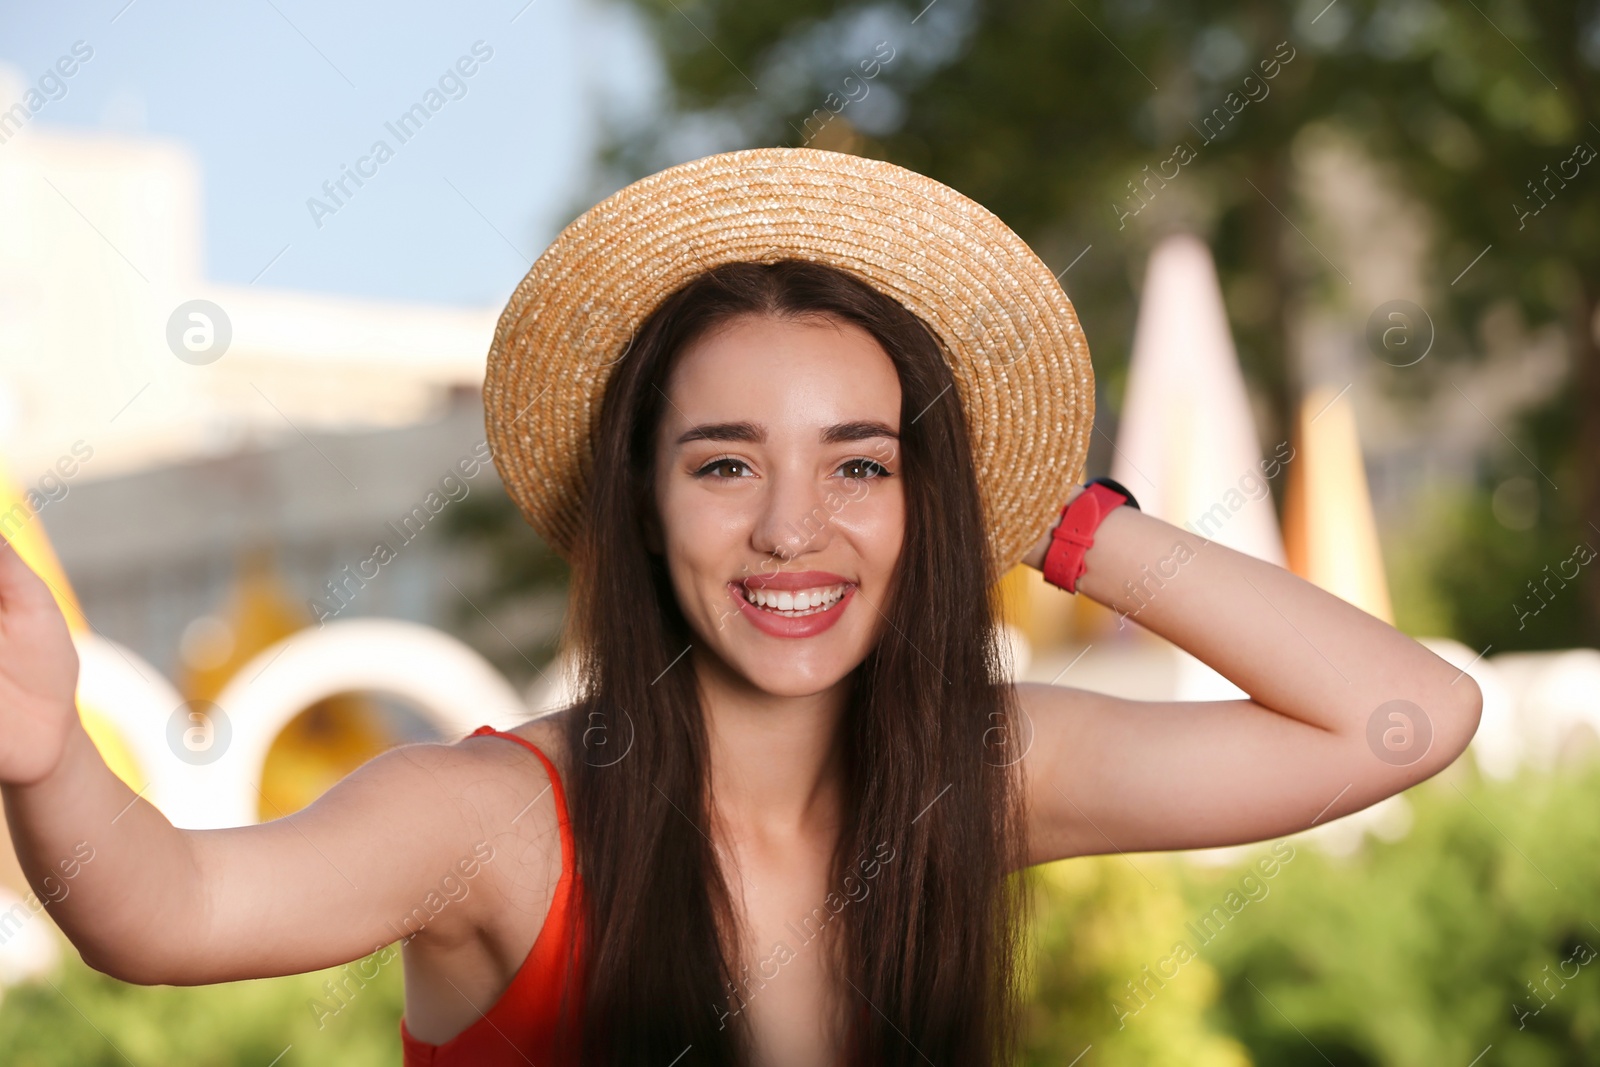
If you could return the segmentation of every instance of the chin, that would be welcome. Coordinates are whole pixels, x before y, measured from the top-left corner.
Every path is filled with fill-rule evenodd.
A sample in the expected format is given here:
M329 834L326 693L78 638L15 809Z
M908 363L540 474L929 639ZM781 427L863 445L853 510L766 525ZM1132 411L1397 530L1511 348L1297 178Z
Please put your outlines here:
M752 689L774 697L787 698L808 697L823 693L839 685L859 666L866 656L865 648L857 654L838 647L832 649L770 648L762 644L710 642L709 648L726 672Z
M769 696L784 697L818 696L837 686L850 672L846 670L826 677L799 672L774 671L769 664L751 672L741 671L741 677L753 686Z
M793 698L812 696L823 693L835 687L849 674L853 667L841 667L834 671L773 670L771 664L752 664L750 669L740 669L739 674L754 688L775 697Z

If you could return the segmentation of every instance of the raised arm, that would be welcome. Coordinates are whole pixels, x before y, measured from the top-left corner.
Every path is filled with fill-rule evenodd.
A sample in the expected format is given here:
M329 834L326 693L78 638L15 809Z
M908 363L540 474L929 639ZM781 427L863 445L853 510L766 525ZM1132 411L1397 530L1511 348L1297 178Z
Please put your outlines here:
M1030 860L1036 862L1083 854L1184 849L1238 844L1302 830L1369 806L1437 773L1464 752L1480 721L1481 695L1473 679L1382 621L1280 567L1214 543L1126 505L1112 510L1099 526L1077 589L1187 651L1248 693L1250 699L1166 702L1126 700L1064 686L1018 684L1018 696L1033 728L1033 744L1021 761L1030 811ZM1049 537L1036 545L1024 562L1040 568Z
M136 983L194 984L295 973L348 962L423 929L423 937L458 936L493 894L467 894L435 915L435 902L483 873L508 831L519 800L489 783L484 760L512 758L480 741L458 746L420 745L397 748L370 761L300 813L262 825L221 830L179 831L108 769L79 723L74 701L77 661L67 628L44 583L5 545L0 548L0 784L13 843L31 885L88 963L109 974Z

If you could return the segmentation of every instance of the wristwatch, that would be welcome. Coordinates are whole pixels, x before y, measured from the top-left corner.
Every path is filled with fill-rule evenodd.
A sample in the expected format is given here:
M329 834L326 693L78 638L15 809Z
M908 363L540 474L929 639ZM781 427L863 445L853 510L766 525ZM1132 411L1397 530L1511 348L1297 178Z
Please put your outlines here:
M1126 504L1139 511L1139 505L1129 490L1109 477L1097 477L1084 484L1084 490L1063 507L1061 519L1052 532L1052 539L1044 559L1042 570L1046 582L1076 594L1076 583L1086 569L1085 556L1093 541L1095 531L1108 513L1115 507Z

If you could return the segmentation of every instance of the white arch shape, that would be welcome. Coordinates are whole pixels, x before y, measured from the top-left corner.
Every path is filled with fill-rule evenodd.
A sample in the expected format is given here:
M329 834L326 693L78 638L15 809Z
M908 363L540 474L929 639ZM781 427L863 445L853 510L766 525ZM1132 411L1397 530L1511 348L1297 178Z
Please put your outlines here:
M142 725L143 740L159 746L159 755L146 772L161 783L159 806L176 825L194 828L255 824L264 761L275 738L296 715L317 701L345 692L376 692L408 700L450 741L485 723L503 729L531 717L517 693L495 668L465 644L432 627L390 619L350 619L299 632L267 648L242 667L213 703L222 711L206 724L209 739L220 751L209 763L195 763L180 757L183 745L168 746L168 708L159 722Z
M183 702L183 697L161 671L127 647L88 630L72 634L80 663L76 696L79 706L99 714L111 724L151 785L145 796L160 809L167 811L166 768L177 761L165 743L165 726L169 717Z

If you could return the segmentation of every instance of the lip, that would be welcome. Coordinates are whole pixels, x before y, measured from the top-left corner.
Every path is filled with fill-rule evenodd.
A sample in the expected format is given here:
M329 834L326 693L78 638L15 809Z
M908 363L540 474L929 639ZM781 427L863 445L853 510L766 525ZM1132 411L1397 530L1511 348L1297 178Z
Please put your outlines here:
M790 575L763 576L787 579L805 579L804 582L793 584L764 583L758 587L752 578L751 587L785 589L810 588L820 585L847 584L847 590L836 603L824 611L798 617L787 618L759 608L746 599L737 580L727 583L728 592L737 604L742 615L756 628L771 636L785 638L807 638L823 633L837 623L852 600L856 586L826 572L800 572ZM813 576L820 576L831 580L819 582Z
M750 589L766 589L780 591L789 591L852 584L849 580L835 573L811 570L796 572L785 572L753 575L732 584L741 584Z

